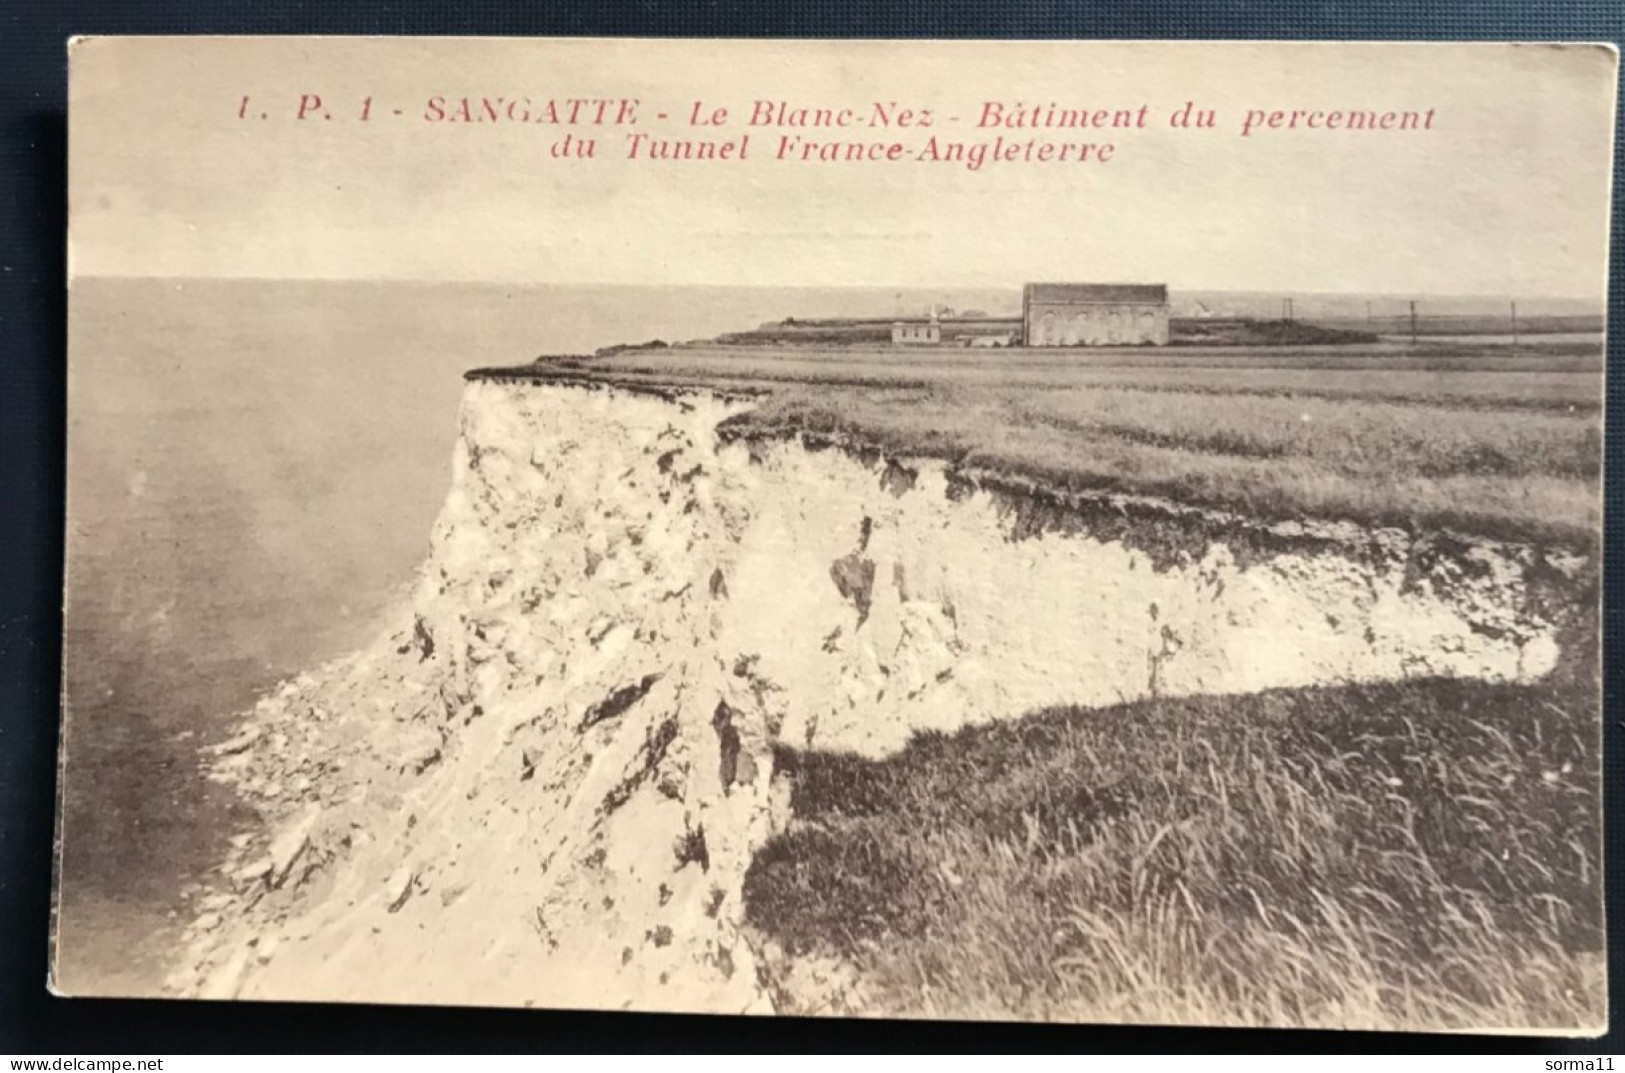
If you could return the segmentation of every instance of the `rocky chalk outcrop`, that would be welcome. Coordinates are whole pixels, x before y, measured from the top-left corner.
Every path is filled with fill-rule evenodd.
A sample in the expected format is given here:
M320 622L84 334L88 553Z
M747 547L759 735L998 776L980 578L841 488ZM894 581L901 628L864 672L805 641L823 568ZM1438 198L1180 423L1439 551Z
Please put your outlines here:
M200 996L771 1012L773 991L743 920L740 888L753 851L787 820L788 788L773 772L775 743L884 756L922 728L947 730L1058 703L1101 706L1137 698L1435 674L1524 681L1547 673L1557 660L1558 628L1542 616L1537 580L1582 564L1527 548L1457 543L1336 525L1273 525L1117 496L1071 502L1003 478L788 439L744 441L718 431L750 403L696 392L667 398L613 387L474 381L466 389L451 488L414 595L378 643L273 690L203 762L266 816L266 826L240 833L199 908L172 990Z

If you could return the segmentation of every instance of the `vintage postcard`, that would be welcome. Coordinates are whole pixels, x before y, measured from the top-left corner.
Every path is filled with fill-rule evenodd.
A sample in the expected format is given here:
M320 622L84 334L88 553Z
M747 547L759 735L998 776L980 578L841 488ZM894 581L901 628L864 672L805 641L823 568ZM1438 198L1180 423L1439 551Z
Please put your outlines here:
M1599 623L1604 316L1617 56L1605 45L645 40L86 38L71 43L69 431L64 713L52 987L64 994L750 1013L1596 1034L1605 1026Z

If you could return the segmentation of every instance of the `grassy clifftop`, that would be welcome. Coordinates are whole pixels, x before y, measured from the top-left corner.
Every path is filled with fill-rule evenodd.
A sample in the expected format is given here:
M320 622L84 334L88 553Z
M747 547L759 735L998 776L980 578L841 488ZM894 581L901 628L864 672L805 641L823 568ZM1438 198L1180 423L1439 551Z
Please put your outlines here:
M1562 627L1558 668L1524 684L1427 677L1114 704L984 713L1005 718L947 735L926 732L883 760L777 744L773 770L791 784L790 821L755 854L742 893L767 983L781 1012L1426 1029L1597 1029L1606 1000L1601 901L1596 564L1552 595ZM1453 343L1441 346L981 353L862 348L654 348L482 373L661 392L723 391L756 400L722 427L733 439L804 437L1030 479L1049 487L1156 495L1259 519L1338 518L1593 550L1600 526L1601 354Z
M968 352L849 347L640 349L473 373L604 382L648 390L712 389L754 395L760 404L735 420L730 434L745 437L811 433L900 454L926 455L1035 479L1060 488L1155 495L1265 518L1328 518L1417 529L1451 529L1486 537L1591 548L1600 524L1602 358L1597 352L1451 344L1417 350L1393 346L1314 348Z

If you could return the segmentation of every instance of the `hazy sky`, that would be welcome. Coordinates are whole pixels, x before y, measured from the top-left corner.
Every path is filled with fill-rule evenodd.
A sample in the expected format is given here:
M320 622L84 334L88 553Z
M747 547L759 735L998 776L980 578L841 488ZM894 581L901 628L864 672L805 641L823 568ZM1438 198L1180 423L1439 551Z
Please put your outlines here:
M102 38L79 43L72 56L70 127L71 266L78 275L275 276L632 283L1003 287L1031 279L1167 281L1178 288L1600 296L1606 257L1615 57L1606 49L1535 46L1064 43L752 42ZM539 124L427 122L433 97L525 97L536 111L550 98L638 98L639 132L669 138L752 136L750 160L707 163L627 160L625 131L600 129L597 161L553 160L548 148L567 128ZM770 159L780 133L834 141L905 141L911 156L933 134L947 142L989 139L1114 142L1107 164L928 163L796 164ZM935 112L932 130L788 130L743 125L756 100L868 110L877 100ZM975 129L985 101L1147 111L1147 129L1094 131ZM1239 130L1249 110L1434 110L1429 131ZM1170 131L1167 116L1188 101L1219 113L1215 130ZM686 125L694 102L732 109L734 123L705 132ZM318 94L330 119L294 119L302 94Z

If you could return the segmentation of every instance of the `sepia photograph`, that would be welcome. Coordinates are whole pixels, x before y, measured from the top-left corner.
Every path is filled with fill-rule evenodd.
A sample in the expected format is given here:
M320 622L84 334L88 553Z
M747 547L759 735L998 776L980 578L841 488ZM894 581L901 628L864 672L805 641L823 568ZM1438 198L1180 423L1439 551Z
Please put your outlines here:
M1601 562L1605 310L1618 53L1606 45L83 37L70 47L66 584L51 988L60 995L777 1015L1597 1035L1608 1029L1602 845Z

